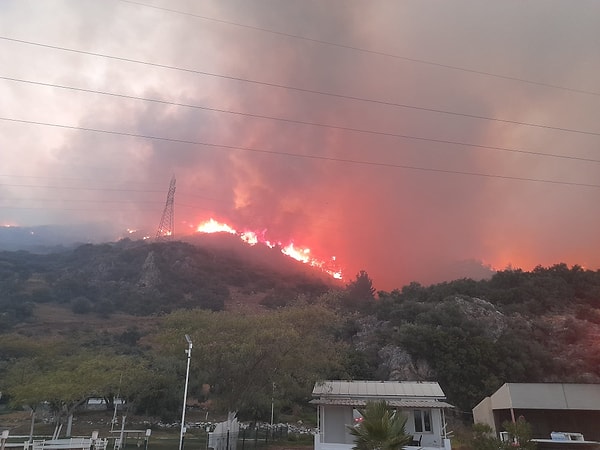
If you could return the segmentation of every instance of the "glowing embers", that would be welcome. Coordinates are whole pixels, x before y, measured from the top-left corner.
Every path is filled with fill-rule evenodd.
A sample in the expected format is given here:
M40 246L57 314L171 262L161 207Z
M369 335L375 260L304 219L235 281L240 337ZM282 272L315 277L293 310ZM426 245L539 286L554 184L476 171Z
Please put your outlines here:
M264 238L266 230L260 233L252 231L247 231L239 232L229 225L210 218L210 219L200 224L196 229L197 232L206 233L213 233L224 232L236 235L247 244L252 246L260 243L271 248L278 247L283 254L287 256L303 263L319 269L336 279L342 280L342 271L337 265L335 256L328 262L320 260L311 256L311 250L308 248L295 247L293 241L284 246L281 241L275 242L270 241Z
M254 245L258 243L259 241L257 236L255 232L247 231L240 234L240 238L245 242L250 245Z

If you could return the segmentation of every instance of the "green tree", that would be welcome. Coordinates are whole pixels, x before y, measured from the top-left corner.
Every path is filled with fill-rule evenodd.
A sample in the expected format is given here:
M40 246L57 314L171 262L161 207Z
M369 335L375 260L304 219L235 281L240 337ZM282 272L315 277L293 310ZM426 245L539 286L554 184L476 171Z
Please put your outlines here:
M126 397L130 408L138 414L160 417L163 421L172 422L181 414L183 385L184 361L177 361L173 355L159 355L149 359L144 371L138 375L135 391Z
M373 286L372 281L367 272L362 269L356 276L355 280L349 283L346 287L346 304L352 308L362 308L371 305L375 297L376 290Z
M219 412L238 411L238 417L250 419L268 419L275 382L275 400L277 408L290 408L295 404L306 404L310 398L311 389L317 380L344 376L343 365L348 346L336 340L341 319L331 311L319 305L302 305L264 313L242 315L226 311L216 312L201 310L175 312L166 319L163 334L158 338L162 353L168 355L180 354L183 362L185 343L183 339L184 334L189 334L193 342L189 396L200 396L201 386L206 383L211 386L210 399Z
M43 377L37 376L52 366L58 355L68 352L69 346L62 341L52 339L40 340L16 334L2 334L0 338L0 391L4 393L12 406L30 409L31 413L30 440L33 434L37 407L48 398L46 390L47 384Z
M537 446L535 442L531 440L532 436L532 432L530 424L521 415L515 422L507 421L503 422L502 426L509 435L509 439L505 442L503 442L503 448L506 450L535 450Z
M360 411L363 419L357 426L349 426L349 432L355 439L355 443L354 450L398 450L403 448L411 442L412 436L406 433L405 426L408 418L391 409L385 401L378 401L374 402L368 402L365 410Z
M481 423L475 423L472 427L471 445L469 446L474 450L501 450L502 445L501 441L495 436L493 430L489 425Z
M84 403L91 397L112 397L120 390L124 397L133 396L140 388L137 380L141 379L144 372L142 364L136 359L121 355L81 352L77 354L61 357L40 356L20 359L10 367L2 383L14 406L29 406L34 412L40 403L48 402L56 414L56 430L66 421L66 436L70 436L73 414L77 407Z

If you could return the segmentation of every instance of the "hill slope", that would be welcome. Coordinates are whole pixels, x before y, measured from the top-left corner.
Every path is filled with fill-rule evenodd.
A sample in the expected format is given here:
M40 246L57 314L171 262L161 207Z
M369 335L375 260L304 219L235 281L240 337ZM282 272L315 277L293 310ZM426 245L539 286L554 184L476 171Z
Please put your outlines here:
M0 305L3 311L0 322L0 369L9 371L24 358L40 358L32 348L41 341L62 342L68 349L61 358L90 353L130 355L161 371L150 379L162 388L160 401L153 397L156 390L136 392L139 408L173 413L181 352L177 350L183 332L191 332L205 344L194 352L201 368L190 394L200 401L207 398L201 383L209 384L217 397L247 384L249 366L257 376L255 407L250 413L259 415L268 410L273 382L289 390L280 394L280 408L290 410L307 406L310 385L322 377L360 379L439 381L448 397L461 411L467 411L505 382L600 382L600 360L596 353L600 335L600 273L560 264L527 272L512 270L499 271L489 280L477 281L466 279L424 287L415 282L391 292L380 292L376 300L367 275L344 287L271 249L249 247L226 236L209 236L190 242L150 243L124 240L114 244L86 245L60 253L37 255L21 252L0 252ZM314 368L308 363L327 349L329 356Z
M209 236L191 243L177 242L157 243L123 240L113 244L85 245L58 253L38 254L23 252L0 252L0 281L4 288L0 296L0 305L5 312L0 326L8 327L32 316L36 304L53 303L72 308L73 312L84 313L92 312L105 315L121 312L142 316L168 312L180 308L202 308L222 311L226 304L235 305L251 304L255 306L267 298L273 302L300 293L311 296L318 296L335 285L334 281L322 274L286 257L273 249L247 246L240 242L235 242L227 236Z

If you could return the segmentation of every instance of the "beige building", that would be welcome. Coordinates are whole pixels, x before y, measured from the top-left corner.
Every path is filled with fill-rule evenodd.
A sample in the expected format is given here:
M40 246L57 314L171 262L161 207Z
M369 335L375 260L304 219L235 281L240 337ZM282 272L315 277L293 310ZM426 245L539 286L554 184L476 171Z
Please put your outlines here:
M589 441L600 441L600 384L556 383L506 383L490 396L482 400L473 410L474 422L487 424L497 433L503 431L502 422L515 420L522 416L532 426L533 438L542 439L549 439L553 432L581 433Z
M347 427L359 424L361 417L359 411L365 407L368 401L384 400L398 412L407 416L406 431L413 436L413 443L406 449L451 450L451 445L447 433L444 410L453 406L445 402L445 395L437 382L431 382L326 381L316 383L313 390L311 403L317 405L317 421L318 431L315 435L315 450L351 450L354 445L354 439Z

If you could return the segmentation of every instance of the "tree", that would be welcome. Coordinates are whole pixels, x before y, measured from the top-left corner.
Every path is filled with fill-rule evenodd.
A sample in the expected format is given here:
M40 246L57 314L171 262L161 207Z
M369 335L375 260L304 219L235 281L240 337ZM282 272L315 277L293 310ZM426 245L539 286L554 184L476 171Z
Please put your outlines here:
M537 446L535 442L531 440L532 436L531 426L522 415L517 420L513 422L509 421L505 421L502 425L509 435L509 439L505 442L503 442L503 448L506 450L535 450Z
M85 314L89 313L92 309L92 302L84 296L79 296L72 300L71 305L71 309L74 313L79 314Z
M215 408L221 412L238 411L238 417L254 419L268 419L274 382L277 386L275 399L277 407L291 407L295 404L305 404L316 380L344 376L343 364L347 346L336 339L340 318L333 312L319 305L302 305L260 314L241 315L225 311L215 312L200 310L173 313L165 319L163 335L158 337L163 355L179 354L183 356L183 337L185 333L190 335L194 344L190 376L190 396L199 396L201 385L206 384L211 386L210 394Z
M27 405L35 412L37 405L47 401L56 414L56 431L61 425L66 418L66 437L70 436L74 410L92 397L101 397L112 396L120 389L122 396L134 395L140 388L137 382L145 371L143 365L134 358L106 353L92 353L81 352L77 354L61 357L38 356L19 360L8 370L2 384L4 385L13 405L18 406ZM120 378L123 382L119 388Z
M373 286L372 281L366 271L362 270L356 275L356 279L346 286L346 294L347 304L351 307L359 307L369 305L375 298L375 294L376 290Z
M475 423L472 427L472 432L471 443L470 447L474 450L500 450L502 446L501 442L495 435L492 429L489 425L481 423Z
M405 428L407 417L391 409L385 401L379 401L375 402L368 402L365 410L359 411L364 419L356 426L348 426L350 434L355 437L355 443L354 450L398 450L403 448L411 442L412 436L406 433Z
M0 338L0 391L4 392L12 405L21 408L31 409L30 442L33 435L37 407L47 399L44 378L37 375L44 372L45 368L51 366L58 355L66 351L64 343L49 340L41 341L16 334L2 334Z

